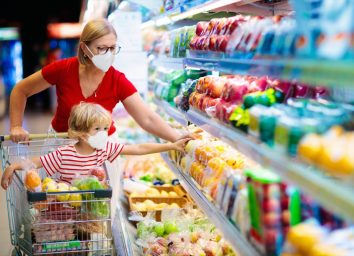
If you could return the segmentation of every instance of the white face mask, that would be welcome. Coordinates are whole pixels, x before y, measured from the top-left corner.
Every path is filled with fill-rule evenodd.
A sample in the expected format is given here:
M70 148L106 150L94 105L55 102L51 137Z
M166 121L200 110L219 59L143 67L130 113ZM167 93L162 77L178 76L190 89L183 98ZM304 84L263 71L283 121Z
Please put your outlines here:
M115 57L115 56L110 50L106 53L102 55L94 55L86 44L85 45L86 47L90 52L93 56L91 59L91 60L96 67L104 72L107 72L108 70L112 65L114 61Z
M87 141L92 148L99 149L105 149L108 141L108 132L106 131L100 131L93 135L89 135L88 139Z

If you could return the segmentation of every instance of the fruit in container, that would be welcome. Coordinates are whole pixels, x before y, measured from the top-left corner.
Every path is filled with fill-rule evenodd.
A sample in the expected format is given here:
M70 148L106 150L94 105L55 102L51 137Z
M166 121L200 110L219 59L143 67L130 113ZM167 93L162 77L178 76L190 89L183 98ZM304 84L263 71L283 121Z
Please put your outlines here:
M239 103L243 101L243 97L249 92L248 89L247 82L242 79L229 79L225 84L221 96L222 99L228 102L232 101L233 102L239 102Z
M195 33L197 36L201 36L204 35L205 32L208 26L208 22L205 22L201 21L197 23Z
M199 152L198 156L196 153L196 160L200 161L201 163L205 164L212 158L217 156L218 154L217 150L214 148L208 145L204 146L203 146Z
M169 195L169 193L163 190L162 190L160 194L161 197L168 197Z
M198 50L207 50L209 46L209 37L205 36L201 36L200 38L199 36L198 42L197 40L196 46Z
M180 207L177 203L173 203L169 205L168 208L169 209L173 209L180 208Z
M189 45L190 49L195 50L197 47L197 43L199 39L199 36L194 36L190 42Z
M215 105L216 109L216 118L217 118L221 121L228 123L230 123L229 118L230 120L230 117L238 106L237 104L230 102L226 102L222 100Z
M205 167L205 166L198 162L193 162L191 165L189 172L192 177L193 177L199 184L201 180L202 180Z
M226 52L227 46L229 42L230 38L230 36L226 35L222 35L218 37L217 42L217 51Z
M65 184L67 183L59 182L57 188L58 192L65 192L69 191L69 185ZM63 194L65 193L56 195L56 199L61 202L65 202L69 200L70 194Z
M207 166L213 170L217 174L221 174L224 169L226 165L226 162L222 159L219 157L213 157L208 161Z
M165 231L164 226L164 224L160 222L156 222L153 226L152 231L153 229L153 231L156 235L157 237L161 237L163 236Z
M173 233L178 232L178 228L176 222L172 221L165 221L164 224L164 229L166 234L170 234Z
M218 19L211 19L209 22L204 35L208 36L213 34L214 26L215 28L218 22Z
M176 192L172 191L171 191L167 194L171 197L177 197L178 195Z
M265 226L269 228L270 227L276 227L281 225L281 217L279 212L279 214L275 212L268 212L270 213L265 213L263 217L263 222Z
M217 78L215 78L211 80L209 84L204 83L206 93L210 96L214 98L218 98L220 97L224 86L226 81L227 81L225 78L221 77Z
M26 188L31 191L35 192L39 192L42 191L42 186L41 179L37 171L33 169L26 172L25 183Z
M81 207L82 203L82 195L78 193L70 193L69 196L68 201L69 201L71 206L76 207ZM75 187L70 187L70 191L79 191L79 189Z
M265 245L269 245L267 246L272 247L277 244L278 239L282 238L280 232L276 229L266 229L265 232L264 237Z
M48 177L44 178L42 182L42 186L47 185L45 184L52 182L56 182L54 180Z
M190 140L185 147L185 150L188 155L193 156L194 153L197 147L198 148L202 143L202 141L198 140Z
M198 107L202 105L202 101L205 96L205 94L196 93L194 96L194 98L192 106L197 109L201 109Z
M151 211L155 210L156 205L153 201L148 199L149 200L146 200L143 202L145 206L145 208L147 211Z
M262 204L263 211L267 212L280 211L281 207L279 200L270 198L271 199L265 199L263 202L263 206Z
M104 181L106 178L106 174L105 170L101 167L97 167L99 166L96 167L91 170L91 175L95 176L97 177L99 181Z
M46 183L42 184L42 191L47 192L57 192L58 190L58 184L54 181L53 180L51 181L46 180Z
M149 188L145 191L145 195L148 196L152 197L156 197L160 196L160 194L159 190L158 190L155 188Z
M224 29L228 22L228 19L226 18L220 18L218 21L218 22L214 28L214 31L213 32L218 35L221 35L222 31L225 32L225 30Z
M209 43L208 47L210 51L216 51L217 49L217 41L219 37L218 35L211 35L209 39Z
M322 145L322 141L321 137L317 134L308 134L302 138L299 144L298 149L298 154L304 158L309 160L313 162L316 162L318 158L321 151Z
M148 235L151 231L151 227L143 222L139 222L137 225L137 236L138 238L142 238L143 236Z

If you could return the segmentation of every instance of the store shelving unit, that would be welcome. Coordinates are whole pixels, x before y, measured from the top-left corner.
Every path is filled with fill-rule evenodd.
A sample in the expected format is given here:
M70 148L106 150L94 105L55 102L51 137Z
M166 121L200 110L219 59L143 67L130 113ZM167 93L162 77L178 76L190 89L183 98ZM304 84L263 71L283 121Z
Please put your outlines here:
M193 123L214 136L226 142L250 158L266 167L270 168L281 177L285 180L299 187L302 191L306 193L316 200L329 210L350 221L354 221L354 196L353 198L354 191L353 187L338 181L332 178L326 177L323 172L311 166L309 166L297 160L279 153L267 146L262 144L256 139L229 125L223 123L215 119L212 119L201 113L194 110L190 110L185 113L180 112L180 115L184 115L186 120ZM167 104L162 109L168 114L178 110ZM160 105L164 105L161 101L155 100ZM181 120L180 116L176 121Z
M340 86L347 87L353 85L354 75L354 61L339 61L300 59L269 58L265 59L250 58L246 56L241 56L234 58L222 53L190 51L187 58L184 59L184 64L188 67L196 68L213 71L218 71L230 74L238 74L262 76L265 75L276 78L289 80L296 79L301 82L317 85L330 86Z
M193 123L204 130L227 143L251 159L270 169L280 176L283 180L296 186L305 194L311 197L317 202L331 212L350 222L354 222L354 187L348 182L330 177L316 167L305 163L299 159L288 156L262 143L258 139L216 119L211 118L204 113L193 109L186 112L181 111L162 100L154 99L154 103L159 106L159 110L163 112L183 126ZM253 53L245 54L229 54L217 52L197 51L187 51L187 58L180 58L176 59L164 57L155 62L159 66L170 67L174 69L193 68L229 74L264 76L285 80L296 80L302 83L327 87L331 89L335 88L337 93L345 94L347 90L352 88L354 79L354 60L335 61L267 56L259 57ZM190 18L197 14L207 11L228 11L240 13L250 13L254 15L276 15L290 12L288 1L284 1L273 5L264 5L264 1L248 0L239 0L223 1L212 0L197 6L193 6L186 9L180 8L146 23L142 27L170 25L182 20ZM239 255L259 255L237 228L227 218L207 197L199 186L188 174L177 168L166 154L162 154L165 161L175 173L183 186L197 204L222 233Z
M179 123L184 126L186 126L188 123L187 119L186 119L184 114L182 113L177 109L173 107L167 102L162 100L156 99L153 100L156 106L159 106L159 109L163 109L170 117Z
M193 199L198 206L207 216L212 223L222 232L225 239L227 240L237 253L238 255L247 256L256 256L260 255L241 233L227 218L224 213L217 209L211 201L207 198L193 179L189 175L178 169L170 159L166 153L161 153L162 156L165 161L178 178L182 185Z
M115 216L113 216L113 220L112 231L117 255L119 255L134 256L132 248L133 248L127 228L126 222L127 220L123 210L121 206L120 202L118 202L117 205Z
M184 62L183 64L184 59L182 58L171 58L164 56L159 56L155 61L155 65L158 66L165 67L163 68L170 69L179 70L184 69Z
M198 0L196 0L191 2L188 6L181 6L164 14L158 16L142 24L141 28L143 29L154 26L158 27L172 24L179 21L192 17L197 14L210 11L223 11L245 13L252 13L258 15L266 15L279 14L289 11L287 1L283 1L282 3L272 4L261 4L262 0L210 0L205 2Z

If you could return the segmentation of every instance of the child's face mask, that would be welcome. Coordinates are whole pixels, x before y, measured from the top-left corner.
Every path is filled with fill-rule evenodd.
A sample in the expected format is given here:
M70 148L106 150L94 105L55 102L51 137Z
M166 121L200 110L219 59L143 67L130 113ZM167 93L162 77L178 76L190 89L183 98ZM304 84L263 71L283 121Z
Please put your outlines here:
M93 148L98 149L105 149L107 144L108 138L108 132L106 131L100 131L93 135L89 135L87 140L89 145Z

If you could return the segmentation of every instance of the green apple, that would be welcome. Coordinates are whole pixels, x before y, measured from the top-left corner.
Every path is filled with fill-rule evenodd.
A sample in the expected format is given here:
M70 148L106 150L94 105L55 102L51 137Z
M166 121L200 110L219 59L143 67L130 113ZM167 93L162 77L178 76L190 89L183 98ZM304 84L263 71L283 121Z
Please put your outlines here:
M166 221L164 224L164 229L166 234L175 233L173 232L178 232L178 228L175 222L173 221Z
M158 222L154 224L153 228L153 232L157 234L156 235L157 237L161 237L163 236L165 231L164 224L160 222Z

